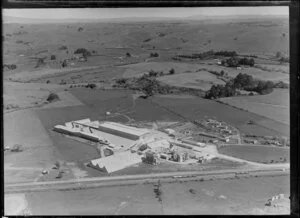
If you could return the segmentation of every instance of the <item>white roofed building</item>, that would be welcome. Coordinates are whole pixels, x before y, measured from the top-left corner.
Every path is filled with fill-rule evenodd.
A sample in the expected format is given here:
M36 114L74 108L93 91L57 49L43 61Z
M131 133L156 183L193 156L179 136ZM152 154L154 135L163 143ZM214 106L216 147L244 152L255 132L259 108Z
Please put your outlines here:
M113 155L106 157L93 160L90 161L89 166L90 166L104 172L109 173L110 173L121 170L132 165L143 162L142 161L141 156L135 153L131 153L130 151L126 151L126 152L117 153Z
M104 122L99 125L98 129L101 131L116 135L126 138L134 140L136 140L140 139L141 136L149 132L148 130L125 125L113 122Z

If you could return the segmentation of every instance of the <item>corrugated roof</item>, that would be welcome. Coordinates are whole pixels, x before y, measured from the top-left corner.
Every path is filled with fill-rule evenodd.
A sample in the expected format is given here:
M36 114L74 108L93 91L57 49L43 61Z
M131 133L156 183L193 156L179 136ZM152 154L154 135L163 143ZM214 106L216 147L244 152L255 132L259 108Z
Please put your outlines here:
M118 130L122 132L124 132L132 134L139 136L144 135L142 134L148 133L148 130L136 128L131 126L127 126L119 123L111 122L105 122L101 124L100 125L100 126L112 129Z
M83 119L75 121L73 122L84 124L92 122L91 121L88 117L87 119Z
M166 139L161 139L163 140L159 140L153 141L147 144L151 149L154 149L160 147L169 148L170 144Z
M94 166L98 166L97 165L101 168L105 168L106 169L108 173L114 172L130 166L134 164L140 163L142 161L140 156L138 154L132 153L129 151L125 151L127 152L117 153L117 154L106 157L93 160L91 162Z

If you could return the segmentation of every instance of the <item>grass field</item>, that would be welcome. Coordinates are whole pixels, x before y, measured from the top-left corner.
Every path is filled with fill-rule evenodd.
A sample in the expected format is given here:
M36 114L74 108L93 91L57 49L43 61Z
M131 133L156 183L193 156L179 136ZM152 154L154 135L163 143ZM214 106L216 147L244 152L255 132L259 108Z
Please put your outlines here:
M185 63L167 62L142 62L142 63L126 65L119 67L120 68L125 68L125 71L123 75L125 77L131 77L138 76L142 74L151 70L162 72L163 70L164 74L168 74L171 68L172 70L172 67L175 71L175 74L180 74L190 72L197 72L195 71L201 67L201 65L199 64Z
M274 163L278 161L278 162L285 157L287 161L289 161L290 153L290 149L288 148L284 148L269 146L243 145L228 145L230 146L225 146L219 149L220 153L239 158L251 161L260 162L265 162L270 163L271 160L275 161L274 162Z
M53 145L53 142L47 131L43 126L34 110L23 110L4 115L4 146L8 146L12 148L14 144L21 144L23 151L21 152L14 152L5 151L4 156L5 182L32 182L39 176L43 168L53 165L56 160L60 159L60 155Z
M174 86L190 88L199 89L200 89L204 91L208 91L213 84L218 84L225 85L225 82L219 79L214 75L208 72L204 71L199 71L201 72L189 73L179 74L161 77L158 80L166 84Z
M258 114L269 118L282 123L289 125L289 89L275 89L272 93L265 95L247 96L237 97L223 98L219 100L227 104Z
M276 214L289 213L289 208L288 210L281 208L269 210L264 205L269 198L279 193L283 193L287 198L290 194L289 176L279 176L275 177L245 178L230 180L222 180L198 182L193 182L162 184L160 188L162 193L161 197L162 201L159 202L155 194L153 184L116 187L110 187L70 191L59 191L37 192L27 193L28 208L33 215L54 215L54 209L56 215L117 215L150 214L154 215L161 214L169 215L218 214L223 215L246 214L250 215L255 214ZM221 195L225 196L225 200L220 198Z

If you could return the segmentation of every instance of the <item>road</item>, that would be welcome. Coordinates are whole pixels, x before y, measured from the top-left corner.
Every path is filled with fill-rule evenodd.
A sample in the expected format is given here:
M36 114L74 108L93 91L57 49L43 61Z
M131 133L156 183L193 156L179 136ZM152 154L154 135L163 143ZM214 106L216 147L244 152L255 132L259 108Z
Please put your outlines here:
M228 178L233 178L237 176L253 176L276 175L289 175L289 164L275 164L273 165L258 166L250 168L246 166L238 169L218 170L212 171L203 171L181 172L158 173L154 174L127 175L123 176L110 176L104 177L84 178L61 181L35 182L27 183L9 184L5 184L5 193L24 192L38 191L57 190L68 190L92 188L104 186L113 186L132 185L144 183L154 183L158 181L165 182L189 181L192 180L207 180L219 178L219 179Z

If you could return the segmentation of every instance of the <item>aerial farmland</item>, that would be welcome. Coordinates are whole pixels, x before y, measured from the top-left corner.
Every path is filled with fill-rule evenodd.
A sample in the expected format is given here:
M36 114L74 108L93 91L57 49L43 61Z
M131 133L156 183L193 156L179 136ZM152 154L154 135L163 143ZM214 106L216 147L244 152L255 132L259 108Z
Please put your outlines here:
M7 9L4 14L3 37L4 182L5 186L6 215L51 215L108 214L222 214L223 208L226 214L287 214L289 201L290 132L289 99L289 15L236 17L228 19L200 19L197 15L180 19L126 19L53 21L29 18L20 19ZM267 206L273 204L272 196L280 196L282 210ZM121 204L117 207L112 201L102 202L109 195ZM257 187L261 192L249 193L244 189L248 185L255 191ZM201 202L201 209L191 209L196 202ZM249 202L237 200L239 195L244 199L250 197ZM58 210L49 211L48 203ZM88 208L81 208L80 204L88 204ZM134 186L140 191L133 194ZM132 199L142 199L139 204ZM208 209L214 204L214 212ZM249 203L249 209L242 208ZM80 196L86 196L87 200L83 200ZM134 208L135 203L140 209Z

